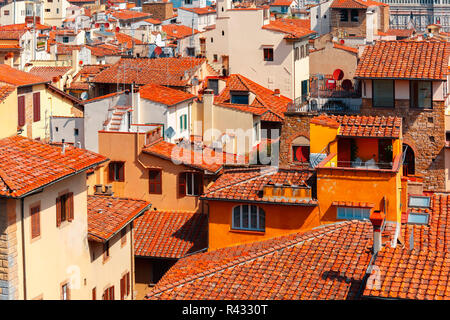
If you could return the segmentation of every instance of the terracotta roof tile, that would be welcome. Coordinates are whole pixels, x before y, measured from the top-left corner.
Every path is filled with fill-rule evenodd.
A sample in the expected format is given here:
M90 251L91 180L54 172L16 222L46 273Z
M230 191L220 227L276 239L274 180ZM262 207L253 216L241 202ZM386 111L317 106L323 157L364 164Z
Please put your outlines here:
M337 43L333 43L333 47L339 49L353 53L358 54L358 49L356 48L354 48L342 45Z
M0 102L3 102L13 91L14 93L15 88L14 86L6 85L0 85Z
M183 25L171 24L167 24L169 25L162 25L162 31L165 32L168 38L181 39L185 38L186 37L192 36L193 33L196 34L200 33L200 31L191 28Z
M190 212L170 211L149 211L135 221L135 256L142 256L164 258L180 258L190 253L196 252L207 247L207 229L208 227L206 214Z
M150 207L150 203L142 200L138 200L100 195L89 195L87 198L88 220L88 232L90 240L99 241L106 241Z
M213 8L209 6L205 7L195 7L189 8L183 7L179 7L178 10L183 10L192 12L197 14L198 15L211 14L215 14L216 12L217 11Z
M293 0L274 0L271 4L270 2L270 6L290 6L292 4Z
M371 0L334 0L330 7L333 8L341 8L346 9L344 8L355 9L365 9L369 7L370 6L386 6L388 5L384 3Z
M42 83L49 82L43 78L36 75L18 70L9 66L5 64L0 64L0 83L5 83L17 86L22 86Z
M154 84L147 84L139 89L140 97L149 100L163 104L168 106L172 106L185 101L190 100L195 98L196 96L186 92L169 88L167 87Z
M15 136L6 138L0 140L0 156L2 160L0 163L0 195L14 197L19 197L31 191L44 186L50 183L99 164L107 160L105 157L92 152L67 145L64 154L62 154L61 147L57 147L19 136Z
M123 33L117 32L115 32L115 37L119 44L125 44L127 49L131 49L133 46L133 41L135 45L143 44L143 42L135 38Z
M189 256L179 260L147 295L147 299L196 299L219 300L225 299L256 300L293 300L356 299L364 280L365 273L371 259L371 253L373 229L370 222L356 221L345 221L316 228L304 233L298 233L253 243L225 248ZM385 242L392 240L393 228L389 225L384 232L386 236Z
M111 14L114 18L121 20L126 20L135 19L142 20L146 18L150 18L152 15L148 13L134 11L128 10L115 10L117 11L112 11Z
M278 19L272 21L268 24L267 24L262 27L264 29L281 32L287 34L285 38L292 38L292 39L305 37L306 36L312 35L317 32L310 30L310 19Z
M380 78L403 79L420 79L445 80L446 78L449 57L450 53L450 43L442 41L410 41L403 40L399 41L380 41L375 43L375 45L366 47L358 65L355 75L356 78Z
M70 67L65 67L45 66L37 66L39 67L34 67L30 69L29 73L40 77L46 80L47 81L52 81L54 77L60 77L67 73L72 68Z
M18 40L25 34L27 30L7 30L9 31L4 30L0 30L0 40Z

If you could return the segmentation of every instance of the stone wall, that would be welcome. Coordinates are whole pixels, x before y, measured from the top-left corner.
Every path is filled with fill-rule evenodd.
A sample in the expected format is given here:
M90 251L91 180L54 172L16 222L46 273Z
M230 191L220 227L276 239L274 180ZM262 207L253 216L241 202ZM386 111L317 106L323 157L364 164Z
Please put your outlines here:
M397 116L402 117L403 127L403 142L411 147L414 152L415 158L415 174L423 176L424 180L424 189L434 191L445 191L445 159L444 155L445 147L445 107L443 101L433 101L433 109L413 109L409 108L410 101L397 99L395 102L395 108L390 109L384 108L372 108L372 99L362 99L361 114L366 115L393 116Z
M280 166L288 166L293 165L292 158L293 160L291 143L296 137L303 136L309 139L310 136L309 131L309 122L312 117L317 115L317 113L303 113L299 114L291 113L287 113L285 117L281 131L280 140L280 154L279 158L280 162Z
M366 33L366 10L358 10L358 22L351 22L351 9L341 9L343 10L348 10L348 21L340 21L340 9L331 9L331 20L330 18L331 33L335 36L339 36L339 31L346 32L348 36L352 35L358 37L365 37Z
M7 200L1 198L0 203L0 300L14 300L18 299L18 279L17 256L16 219L14 208L7 210ZM10 205L14 205L16 200L8 200Z
M161 21L169 19L173 17L173 4L170 2L149 2L147 3L143 3L142 7L142 11L145 13L151 13L153 19L156 19Z

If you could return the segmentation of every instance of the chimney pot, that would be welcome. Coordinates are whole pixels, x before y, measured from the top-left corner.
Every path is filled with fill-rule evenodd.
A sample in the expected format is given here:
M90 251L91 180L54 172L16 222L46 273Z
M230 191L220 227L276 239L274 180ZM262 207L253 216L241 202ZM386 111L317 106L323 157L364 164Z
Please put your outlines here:
M103 190L103 185L101 184L96 184L95 187L95 194L101 194L103 193L102 188Z
M385 217L384 213L379 210L376 210L372 212L370 216L370 220L373 226L373 254L376 254L380 250L382 246L381 227L383 223Z
M276 96L280 96L280 89L275 89L273 95Z
M112 186L111 184L107 184L109 185L105 185L105 190L104 194L112 196L113 195Z

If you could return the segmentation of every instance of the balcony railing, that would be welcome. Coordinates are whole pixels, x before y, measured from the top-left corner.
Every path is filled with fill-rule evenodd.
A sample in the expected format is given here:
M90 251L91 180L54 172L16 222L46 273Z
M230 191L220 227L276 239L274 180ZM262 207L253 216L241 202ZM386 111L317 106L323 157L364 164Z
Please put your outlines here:
M344 100L316 99L311 99L308 101L302 101L297 99L287 105L287 112L300 113L318 112L333 113L360 113L360 103L353 104L349 103Z

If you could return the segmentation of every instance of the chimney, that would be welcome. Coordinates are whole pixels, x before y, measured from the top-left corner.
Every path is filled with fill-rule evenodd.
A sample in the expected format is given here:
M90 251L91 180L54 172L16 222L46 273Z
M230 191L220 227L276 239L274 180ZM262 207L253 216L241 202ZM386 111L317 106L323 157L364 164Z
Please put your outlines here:
M375 254L381 249L382 245L381 228L383 224L385 216L384 213L379 210L375 210L371 213L370 218L370 220L372 224L373 228L373 254Z
M373 9L370 9L366 11L366 43L368 44L372 44L374 40L374 13Z
M65 149L66 147L64 139L62 139L62 145L61 154L65 154Z
M274 89L274 91L273 95L279 97L280 95L280 89Z
M206 143L212 143L214 138L212 135L212 130L214 127L214 109L213 105L214 101L214 94L213 90L209 89L205 89L203 95L203 125L204 139Z
M105 185L105 190L104 194L107 195L111 196L113 195L112 186L111 184L107 184L109 185Z
M101 184L96 184L95 187L95 192L96 196L98 194L102 194L103 192L103 185Z

